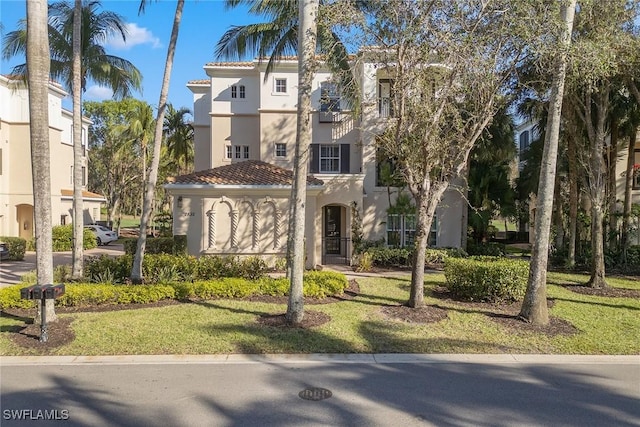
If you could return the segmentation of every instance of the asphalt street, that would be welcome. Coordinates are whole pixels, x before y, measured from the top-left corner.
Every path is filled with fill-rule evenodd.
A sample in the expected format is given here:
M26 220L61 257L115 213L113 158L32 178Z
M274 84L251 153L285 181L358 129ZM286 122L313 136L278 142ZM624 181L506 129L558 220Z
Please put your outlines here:
M220 355L216 356L150 356L3 358L1 368L1 426L377 426L640 426L640 360L638 356L414 355L306 355L295 356ZM299 393L312 388L322 388L332 393L308 393L325 399L316 401L302 399Z

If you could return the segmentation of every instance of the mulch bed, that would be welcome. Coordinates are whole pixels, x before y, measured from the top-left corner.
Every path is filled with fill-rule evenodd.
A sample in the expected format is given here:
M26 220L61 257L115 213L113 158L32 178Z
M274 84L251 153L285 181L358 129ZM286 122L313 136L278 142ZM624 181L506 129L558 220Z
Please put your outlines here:
M550 336L556 336L560 335L567 336L573 335L579 332L572 324L562 319L550 316L548 325L535 325L527 322L518 316L523 302L479 302L462 300L453 296L445 287L436 287L432 292L432 296L439 299L453 303L465 310L477 310L483 312L494 321L510 329L512 333L532 332L541 333ZM547 299L547 305L550 309L556 302L552 299Z
M640 290L621 288L608 287L604 288L594 288L584 285L565 285L564 288L576 293L592 296L606 297L625 298L640 298Z
M267 315L262 315L257 318L257 322L264 326L282 328L309 329L323 325L331 321L331 317L325 313L309 310L305 310L302 323L291 325L287 323L285 314Z
M30 323L25 326L16 326L9 330L11 340L18 346L29 349L49 350L71 343L75 338L75 334L70 326L73 320L70 318L62 318L57 321L47 325L48 334L48 338L47 342L40 342L41 328L39 324Z

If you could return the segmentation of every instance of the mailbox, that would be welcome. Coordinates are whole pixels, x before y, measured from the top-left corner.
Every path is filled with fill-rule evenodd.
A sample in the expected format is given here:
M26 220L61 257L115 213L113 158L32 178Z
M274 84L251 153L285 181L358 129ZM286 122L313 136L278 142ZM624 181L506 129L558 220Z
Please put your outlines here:
M46 285L35 285L20 289L21 298L24 299L34 300L47 299L55 299L64 294L65 292L65 284L48 284Z

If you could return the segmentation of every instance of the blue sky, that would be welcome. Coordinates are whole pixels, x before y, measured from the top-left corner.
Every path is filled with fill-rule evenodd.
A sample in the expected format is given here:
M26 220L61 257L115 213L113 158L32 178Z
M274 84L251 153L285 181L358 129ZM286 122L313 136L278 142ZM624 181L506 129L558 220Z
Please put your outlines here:
M176 108L183 107L193 108L192 95L185 85L189 80L206 78L203 68L205 63L214 61L214 47L224 32L232 25L243 25L254 22L261 22L262 18L249 16L245 7L226 10L222 0L186 0L180 30L169 92L169 100ZM129 33L126 44L115 40L106 46L107 52L131 61L143 74L143 92L134 94L134 97L143 99L153 106L157 106L166 55L166 51L171 31L176 2L172 0L151 1L147 6L145 14L138 16L139 1L123 0L102 0L102 9L116 12L122 16L128 25ZM14 30L18 21L26 16L26 2L22 0L0 0L0 20L4 28L4 33ZM96 86L90 83L84 95L84 100L96 100L111 99L111 91ZM0 60L0 73L5 74L9 73L14 65L24 62L24 58L17 57L8 61ZM70 108L70 98L65 107Z

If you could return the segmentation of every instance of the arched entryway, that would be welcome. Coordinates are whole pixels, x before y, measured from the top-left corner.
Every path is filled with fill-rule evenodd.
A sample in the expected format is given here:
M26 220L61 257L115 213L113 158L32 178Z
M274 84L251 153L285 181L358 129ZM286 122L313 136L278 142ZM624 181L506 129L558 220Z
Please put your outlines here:
M33 223L34 213L33 206L28 204L21 204L16 206L16 217L18 225L19 233L18 232L19 237L29 240L33 239Z
M351 245L348 225L350 220L347 208L341 205L325 205L322 210L323 216L322 243L322 264L349 264L351 256Z

